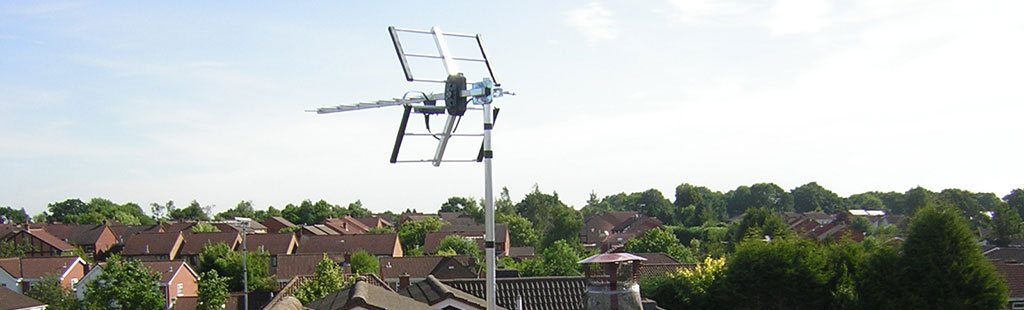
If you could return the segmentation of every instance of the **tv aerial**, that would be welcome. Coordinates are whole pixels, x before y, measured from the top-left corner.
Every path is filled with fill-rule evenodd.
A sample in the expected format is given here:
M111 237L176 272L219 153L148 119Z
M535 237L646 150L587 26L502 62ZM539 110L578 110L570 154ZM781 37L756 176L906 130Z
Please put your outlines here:
M320 108L309 111L321 114L396 106L401 106L404 110L390 159L390 163L421 163L428 162L437 167L443 162L484 162L485 216L486 290L487 310L496 310L494 202L493 194L491 134L499 109L492 106L493 99L514 94L502 88L494 73L482 41L481 35L446 33L436 26L427 31L392 27L388 29L407 82L444 83L444 91L440 93L408 92L402 97ZM407 137L423 136L434 137L438 142L433 157L419 160L399 160L398 156L403 140ZM475 159L444 159L445 151L452 137L482 137L481 147ZM407 53L401 43L399 33L411 35L432 35L438 54ZM447 75L443 77L419 78L413 76L410 59L439 60ZM470 110L483 111L483 134L459 134L455 133L463 115ZM447 38L475 40L480 53L479 57L455 57L450 51ZM483 77L480 81L470 83L457 65L465 62L485 65L488 77ZM428 133L408 133L407 126L411 113L423 114ZM430 119L431 115L446 115L444 126L439 132L430 132ZM444 105L437 105L440 100Z

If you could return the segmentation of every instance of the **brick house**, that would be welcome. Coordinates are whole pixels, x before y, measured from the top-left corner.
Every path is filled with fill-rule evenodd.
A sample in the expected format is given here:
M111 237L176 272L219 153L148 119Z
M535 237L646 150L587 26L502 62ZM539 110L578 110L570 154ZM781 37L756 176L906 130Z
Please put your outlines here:
M62 286L70 290L83 278L88 268L87 262L76 256L67 256L65 257L36 257L6 258L0 259L0 286L21 293L28 292L33 284L39 281L46 275L56 275Z
M398 234L361 234L359 235L330 235L326 236L306 235L301 236L299 240L299 246L296 253L301 254L317 253L340 254L350 254L360 250L364 250L370 254L379 257L384 256L399 257L404 256Z
M3 241L10 242L22 246L25 250L25 257L55 257L64 255L66 253L70 254L74 250L74 246L55 236L41 229L31 229L15 229L2 238Z
M184 243L184 238L181 232L159 232L155 233L140 233L132 236L126 241L121 254L124 258L129 259L147 261L170 260L177 260L179 252Z

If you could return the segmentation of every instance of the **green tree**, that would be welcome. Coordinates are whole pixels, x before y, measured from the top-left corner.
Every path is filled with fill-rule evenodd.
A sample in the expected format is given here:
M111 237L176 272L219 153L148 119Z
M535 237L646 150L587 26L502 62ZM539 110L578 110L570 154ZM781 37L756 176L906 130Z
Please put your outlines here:
M882 200L873 193L869 192L868 193L864 193L852 195L846 200L848 204L850 209L875 210L884 210L888 211L888 209Z
M843 206L843 200L835 193L826 189L815 182L811 182L796 188L792 191L793 205L796 212L805 212L820 211L829 214L834 214L845 209Z
M56 310L70 310L77 309L81 306L75 296L69 292L66 288L61 285L60 280L55 274L46 274L39 281L32 284L31 288L25 295L48 305L47 309Z
M194 233L210 233L221 232L219 228L218 227L208 223L204 222L200 222L195 225L190 229Z
M198 310L219 310L223 308L230 296L228 285L229 278L220 276L216 270L211 270L201 274L200 281L198 281L198 291L199 305L195 308Z
M658 306L671 310L700 309L729 309L728 294L724 279L725 271L725 258L714 259L708 256L703 263L691 269L680 268L678 271L671 273L664 277L648 279L641 283L643 296L658 301Z
M48 204L49 216L48 220L51 222L55 222L72 223L69 220L69 216L74 216L87 213L91 211L90 206L78 199L74 198L72 199L68 199L64 201L56 203Z
M1020 217L1024 218L1024 189L1013 189L1011 193L1003 197L1003 201L1005 201L1012 209L1017 211Z
M242 253L234 251L226 244L222 243L204 245L200 253L200 272L204 273L215 269L218 274L231 279L229 282L231 291L243 291L243 257ZM248 285L250 291L263 292L277 290L277 283L269 273L269 254L248 252L247 257Z
M727 263L725 274L729 287L733 293L733 309L825 309L830 296L824 272L826 260L814 244L808 241L793 239L777 239L769 242L753 239L748 240L740 244Z
M733 242L737 244L744 239L750 237L759 239L766 235L772 238L776 238L784 236L791 233L787 229L787 227L780 216L769 210L764 208L755 208L747 210L741 221L730 228Z
M515 213L510 214L498 213L495 219L497 223L503 223L507 225L510 237L512 247L537 246L540 240L540 234L537 230L533 228L533 224L525 218Z
M635 238L626 243L624 250L631 253L643 253L660 252L665 253L679 261L685 263L696 263L697 261L690 249L683 246L675 235L663 228L659 227L648 231L641 238Z
M472 257L478 261L483 257L483 255L474 241L458 235L450 235L441 240L438 251L445 251L445 250L453 252L457 255L467 255Z
M422 220L406 222L407 223L402 224L399 230L399 238L404 250L408 250L414 248L423 246L427 233L440 231L441 227L447 225L447 223L436 218L430 217Z
M340 267L325 254L319 263L315 267L315 279L304 283L295 291L294 296L304 304L307 304L339 290L349 284L342 275L342 271Z
M29 217L24 208L17 210L8 206L0 207L0 224L16 224L25 223L29 221Z
M711 222L716 222L724 220L727 216L726 203L725 195L720 192L712 191L705 187L699 187L685 183L676 187L675 200L673 203L678 210L683 210L693 206L693 211L680 213L681 224L688 226L699 226Z
M543 263L546 275L553 276L575 276L580 274L580 266L578 262L580 259L578 252L574 247L564 240L558 240L544 250L543 255Z
M28 248L28 244L19 244L13 241L4 241L0 240L0 258L20 257L24 257L25 253Z
M902 280L902 272L901 259L898 249L891 247L881 246L875 248L865 259L855 275L854 284L857 296L857 304L860 309L898 310L905 309L902 304L905 298L905 291L909 285L917 285Z
M253 207L251 201L242 200L238 203L235 208L230 209L217 214L214 219L220 220L224 220L233 219L236 217L256 218L256 212Z
M376 257L363 250L360 250L351 254L351 266L353 273L362 274L372 273L373 274L379 274L379 262Z
M371 211L363 206L360 200L350 203L347 208L348 215L354 217L366 217L372 215Z
M209 221L210 219L206 211L197 201L193 200L188 207L180 209L174 209L169 212L169 218L172 220L178 220Z
M466 197L451 197L441 205L439 212L453 212L462 213L471 216L478 223L483 223L485 215L484 211L474 198Z
M393 234L397 233L391 228L387 227L375 227L368 231L367 230L367 234Z
M935 193L919 186L907 191L903 196L901 209L903 210L899 214L915 215L918 210L935 203Z
M1011 209L1006 203L997 206L992 219L992 224L994 237L992 241L996 246L1005 247L1013 240L1021 237L1022 232L1024 232L1024 226L1021 218L1016 211Z
M272 206L268 206L267 210L258 210L254 211L253 219L259 222L262 222L271 217L277 217L282 216L282 211Z
M982 254L977 245L975 238L962 218L958 215L959 211L947 206L921 208L912 221L903 248L902 266L903 273L900 278L907 284L904 309L1004 309L1007 302L1007 288L1002 277Z
M311 225L321 223L326 219L334 215L336 206L332 205L324 200L320 200L315 203L309 200L305 200L297 206L290 204L286 205L282 212L283 217L293 223L301 225Z
M116 255L107 260L107 266L99 277L86 285L87 291L85 300L86 308L92 310L121 309L144 310L156 310L163 309L165 305L165 300L157 285L161 275L142 266L141 262L135 261L123 261Z

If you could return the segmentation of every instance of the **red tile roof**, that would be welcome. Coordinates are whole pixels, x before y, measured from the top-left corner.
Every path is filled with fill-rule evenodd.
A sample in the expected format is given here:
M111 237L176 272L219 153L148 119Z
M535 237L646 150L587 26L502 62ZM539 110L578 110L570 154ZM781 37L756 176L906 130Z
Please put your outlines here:
M61 251L72 251L74 248L74 246L57 237L52 235L41 229L29 229L27 230L23 230L23 232L28 234L43 242L44 242L55 248L59 249Z
M172 261L146 261L142 262L143 266L161 275L160 283L169 283L178 272L188 272L198 279L198 275L183 260L176 260Z
M178 255L199 255L202 249L202 247L208 244L215 244L220 243L227 244L233 251L241 242L240 234L236 231L226 231L228 232L210 233L183 233L185 241Z
M402 256L401 246L397 234L363 234L359 235L348 235L326 236L304 235L300 237L299 243L299 247L296 252L301 254L312 253L352 253L360 250L364 250L369 253L376 256Z
M1024 264L1017 262L1009 262L997 260L992 260L992 263L998 272L1003 275L1006 280L1010 299L1017 299L1024 298Z
M266 252L272 255L285 255L292 254L297 245L297 240L294 234L272 234L251 234L246 236L245 242L247 247L247 251L252 252Z
M155 233L142 233L131 236L125 243L125 245L121 253L125 256L156 255L168 255L169 259L177 255L176 250L181 247L182 239L180 232L157 232Z
M325 219L322 224L334 230L343 235L358 234L363 234L372 229L358 220L349 216L346 216L342 218L335 218Z
M379 263L381 271L380 276L385 279L397 279L402 274L408 274L412 278L423 278L438 271L442 274L440 278L470 278L478 276L469 269L471 258L467 256L448 257L434 256L423 256L421 257L381 257ZM436 270L443 262L445 266L451 265L455 267L450 271L444 268L446 270ZM454 262L447 262L450 260Z
M76 256L69 256L65 257L38 257L6 258L0 259L0 267L8 273L16 278L36 279L41 278L47 274L57 275L58 277L62 276L70 269L74 267L74 264L82 264L84 268L85 262Z

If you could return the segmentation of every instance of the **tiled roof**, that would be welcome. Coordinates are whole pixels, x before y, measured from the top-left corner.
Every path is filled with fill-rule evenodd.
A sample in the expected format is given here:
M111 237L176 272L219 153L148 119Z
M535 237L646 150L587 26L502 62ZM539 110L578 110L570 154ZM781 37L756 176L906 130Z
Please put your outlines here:
M84 264L82 260L76 256L67 256L65 257L36 257L6 258L0 259L0 267L8 273L16 278L38 279L47 274L51 274L61 276L69 269L73 267L75 263Z
M404 223L410 221L416 221L423 220L427 218L437 218L439 217L435 214L423 214L409 213L405 213L401 215L400 219L400 223Z
M645 265L652 264L676 264L681 263L667 254L658 252L660 253L632 253L632 254L648 259L644 263Z
M110 225L109 227L114 234L117 239L119 243L123 243L132 236L139 233L148 232L162 232L163 227L159 225L141 226L115 225Z
M696 264L669 263L655 264L647 264L646 262L642 264L640 271L640 279L648 279L652 278L663 277L676 272L680 269L691 269L696 267Z
M226 244L234 250L241 241L240 234L236 231L226 231L228 232L210 233L183 233L185 242L181 250L179 255L199 255L204 245L209 244L223 243Z
M365 279L358 279L356 283L348 288L332 293L321 299L312 302L306 306L315 310L325 310L348 309L356 307L360 307L368 309L379 309L388 310L392 309L415 310L436 310L428 305L384 288L378 287L367 283Z
M393 223L389 220L377 215L371 215L371 216L355 218L357 220L361 222L365 225L370 228L389 227L393 227Z
M311 235L339 235L338 232L322 224L315 225L309 225L303 226L302 231L303 229L303 235L307 235L307 231Z
M83 225L61 224L41 224L39 225L30 225L30 228L43 230L50 234L71 244L78 245L94 245L107 227L104 225Z
M246 236L246 241L247 251L252 252L261 252L261 250L270 254L271 255L284 255L291 254L297 242L294 234L272 234L251 234Z
M526 278L504 278L496 279L497 285L497 292L496 301L497 305L509 309L516 309L516 296L522 296L523 310L585 310L585 303L586 287L583 277L530 277ZM441 280L442 283L480 298L485 298L485 279L456 279L454 280Z
M420 257L381 257L379 263L381 271L380 276L385 279L393 279L397 278L402 274L407 274L412 278L424 278L433 273L444 262L459 269L454 272L445 271L440 277L445 278L458 278L475 277L476 275L468 268L471 258L467 256L450 257L434 256L422 256ZM455 276L452 274L457 274L462 276Z
M34 307L43 306L47 304L13 291L5 287L0 287L0 305L0 310L4 310L11 309L9 310L24 309Z
M474 218L466 214L459 212L439 212L438 215L440 219L449 223L454 226L469 226L477 224Z
M1024 264L1017 262L1010 262L997 260L993 260L992 263L995 266L997 271L1004 276L1007 284L1009 296L1011 299L1018 298L1024 298Z
M363 234L372 229L354 218L347 216L340 218L335 218L325 219L322 224L334 230L343 235L352 234Z
M314 275L316 266L323 258L323 253L316 253L314 254L304 254L282 255L278 256L277 261L277 266L272 269L275 274L275 278L279 280L288 280L298 276L305 276ZM328 257L339 265L345 262L345 258L343 254L329 254ZM346 270L349 267L345 266Z
M983 252L986 257L990 259L996 259L1001 260L1007 262L1013 262L1024 263L1024 248L996 247Z
M191 272L198 279L198 275L189 267L185 267L188 265L184 261L180 260L176 260L174 261L146 261L142 262L143 266L161 275L160 283L166 283L170 282L179 269L184 268L183 272Z
M190 296L182 296L180 297L176 297L174 304L170 309L173 310L195 310L199 305L199 297L195 296L196 297Z
M534 247L511 247L509 256L516 257L523 257L536 256Z
M268 231L268 233L277 233L276 229L277 230L283 228L296 226L295 224L280 216L276 216L274 217L270 217L263 221L262 224L269 229L275 231Z
M30 229L23 231L39 240L48 244L53 247L62 251L72 251L74 248L74 246L57 237L52 235L41 229Z
M360 250L364 250L372 255L381 256L401 256L401 249L397 234L362 234L360 235L348 235L326 236L304 235L300 237L299 247L295 253L352 253Z
M162 255L175 256L176 246L180 247L179 243L181 240L180 232L159 232L155 233L141 233L131 236L126 242L121 254L127 256L146 255Z
M486 309L487 305L486 300L473 295L451 287L443 283L433 276L427 276L426 279L412 283L408 287L397 290L399 294L429 305L433 305L447 299L453 299L466 304L477 307L479 309ZM505 309L500 306L499 309Z
M617 225L613 230L619 232L634 232L641 233L663 225L661 221L656 218L642 216L640 217L634 217L626 220Z
M441 227L440 232L455 232L461 234L463 233L482 234L486 232L486 228L483 224L461 225L456 225L446 225ZM495 234L496 236L495 241L503 241L504 237L508 234L507 224L499 223L495 223Z
M182 231L184 232L190 230L192 226L196 225L196 222L173 222L167 223L162 225L164 231L169 232L177 232Z

